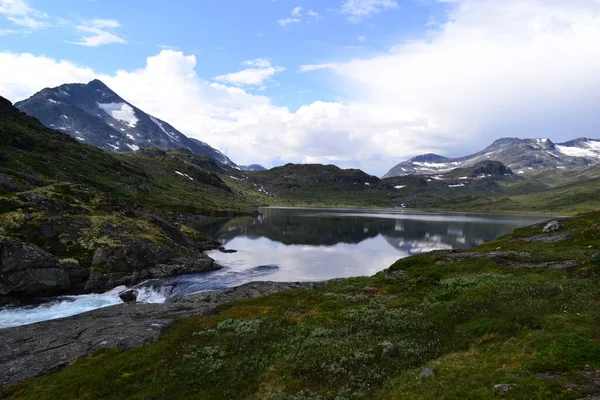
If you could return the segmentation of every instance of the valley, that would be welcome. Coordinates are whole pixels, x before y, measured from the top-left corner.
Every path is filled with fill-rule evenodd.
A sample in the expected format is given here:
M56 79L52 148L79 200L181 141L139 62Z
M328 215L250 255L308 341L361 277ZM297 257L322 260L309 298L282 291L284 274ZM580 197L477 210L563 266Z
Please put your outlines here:
M85 85L67 85L43 91L16 105L39 121L0 98L0 324L0 346L16 350L0 355L0 396L15 398L109 398L126 395L163 399L166 393L184 398L199 394L204 398L262 398L277 399L348 398L433 398L458 379L455 397L469 389L479 398L492 398L494 384L512 385L516 399L547 391L560 392L568 399L600 391L593 372L579 373L581 365L596 365L593 316L596 286L600 164L593 139L582 139L556 145L546 140L501 139L480 154L455 161L428 154L410 160L391 170L413 169L381 178L359 170L319 164L287 164L267 169L259 165L240 166L208 144L191 139L125 101L98 80ZM49 340L28 340L46 329L61 329L59 352ZM541 221L575 214L549 231ZM435 372L431 382L418 377L426 366ZM541 379L542 374L560 374L560 379ZM43 363L35 362L39 354L45 354ZM118 383L107 388L105 378Z

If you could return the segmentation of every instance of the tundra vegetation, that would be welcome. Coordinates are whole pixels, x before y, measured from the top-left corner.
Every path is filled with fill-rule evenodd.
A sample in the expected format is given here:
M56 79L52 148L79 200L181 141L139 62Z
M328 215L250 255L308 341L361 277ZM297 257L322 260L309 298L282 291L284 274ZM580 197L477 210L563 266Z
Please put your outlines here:
M516 399L577 399L600 392L600 326L599 321L600 213L595 212L564 220L561 231L543 232L544 224L524 228L468 251L440 251L403 259L374 276L336 280L316 290L283 292L264 297L230 303L220 307L217 314L179 319L158 342L123 353L119 349L103 350L53 375L31 379L15 386L2 389L2 395L18 399L111 398L154 399L168 398L343 399L387 398L392 399L491 399L501 395Z

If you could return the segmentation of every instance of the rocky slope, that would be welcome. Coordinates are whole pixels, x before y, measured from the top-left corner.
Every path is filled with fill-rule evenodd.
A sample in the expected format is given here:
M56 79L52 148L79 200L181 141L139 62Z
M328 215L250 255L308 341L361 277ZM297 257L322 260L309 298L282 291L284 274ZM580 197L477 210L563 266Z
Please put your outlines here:
M166 122L146 113L122 98L99 80L94 80L86 84L65 84L55 88L46 88L23 101L16 103L15 106L27 114L36 118L48 127L60 130L72 136L77 140L106 150L123 152L152 147L168 150L184 148L195 154L207 155L221 164L236 167L230 159L218 150L203 142L196 139L190 139Z
M577 139L563 143L557 144L548 139L531 139L503 138L497 140L485 149L472 155L456 158L449 158L434 154L425 154L400 163L391 169L383 178L410 175L434 175L448 172L460 167L468 167L483 161L497 161L502 163L518 174L526 175L547 168L568 169L593 165L600 163L600 140L584 138Z
M213 170L223 172L224 168L208 157L195 155L186 150L170 151L148 149L126 154L111 153L81 143L62 132L46 128L38 121L17 110L7 100L0 98L0 304L24 297L82 293L104 291L119 285L131 285L146 279L166 277L186 273L207 271L218 267L201 252L218 246L182 221L187 213L196 216L200 214L224 215L253 212L255 205L225 184Z

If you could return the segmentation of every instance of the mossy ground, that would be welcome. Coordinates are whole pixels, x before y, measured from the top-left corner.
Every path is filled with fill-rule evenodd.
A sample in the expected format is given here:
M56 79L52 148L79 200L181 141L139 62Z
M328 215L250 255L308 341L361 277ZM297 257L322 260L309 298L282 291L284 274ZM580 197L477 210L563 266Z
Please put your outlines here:
M600 279L600 212L567 220L565 230L572 233L562 241L550 243L524 241L542 233L540 226L526 228L481 246L473 251L506 251L507 260L477 257L451 261L439 252L400 260L387 270L374 276L342 280L313 291L293 291L223 305L218 314L178 320L157 343L125 352L110 349L78 361L60 373L32 379L2 392L19 399L107 399L116 398L149 399L177 398L220 399L493 399L494 384L516 384L506 398L523 399L577 399L600 391ZM528 263L565 259L577 261L578 266L572 269L510 268L504 261ZM389 340L398 347L398 357L382 357L381 343ZM435 368L436 375L427 379L418 376L424 367ZM393 271L404 271L393 279L389 279Z

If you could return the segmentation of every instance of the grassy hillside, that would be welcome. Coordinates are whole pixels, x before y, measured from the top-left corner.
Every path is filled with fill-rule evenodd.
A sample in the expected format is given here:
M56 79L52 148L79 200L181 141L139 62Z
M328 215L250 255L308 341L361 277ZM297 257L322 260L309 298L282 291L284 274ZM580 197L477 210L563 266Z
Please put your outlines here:
M598 323L600 251L600 212L566 220L564 230L551 234L542 232L543 224L526 228L466 252L435 252L398 261L387 270L374 276L336 281L318 290L285 292L261 298L231 303L220 308L219 314L179 320L159 342L124 353L117 350L104 351L77 362L60 373L27 381L2 392L16 399L96 399L129 398L133 399L190 398L213 399L495 399L494 385L505 384L511 399L577 399L600 392L600 327ZM425 367L433 369L433 376L420 376Z
M150 151L127 154L110 153L78 142L65 134L46 128L37 121L16 110L8 101L0 98L0 193L8 194L27 191L36 187L47 186L57 182L84 184L133 205L154 210L173 212L196 212L209 214L238 213L249 212L255 208L255 204L227 186L210 168L212 164L209 158L181 151L168 152Z

